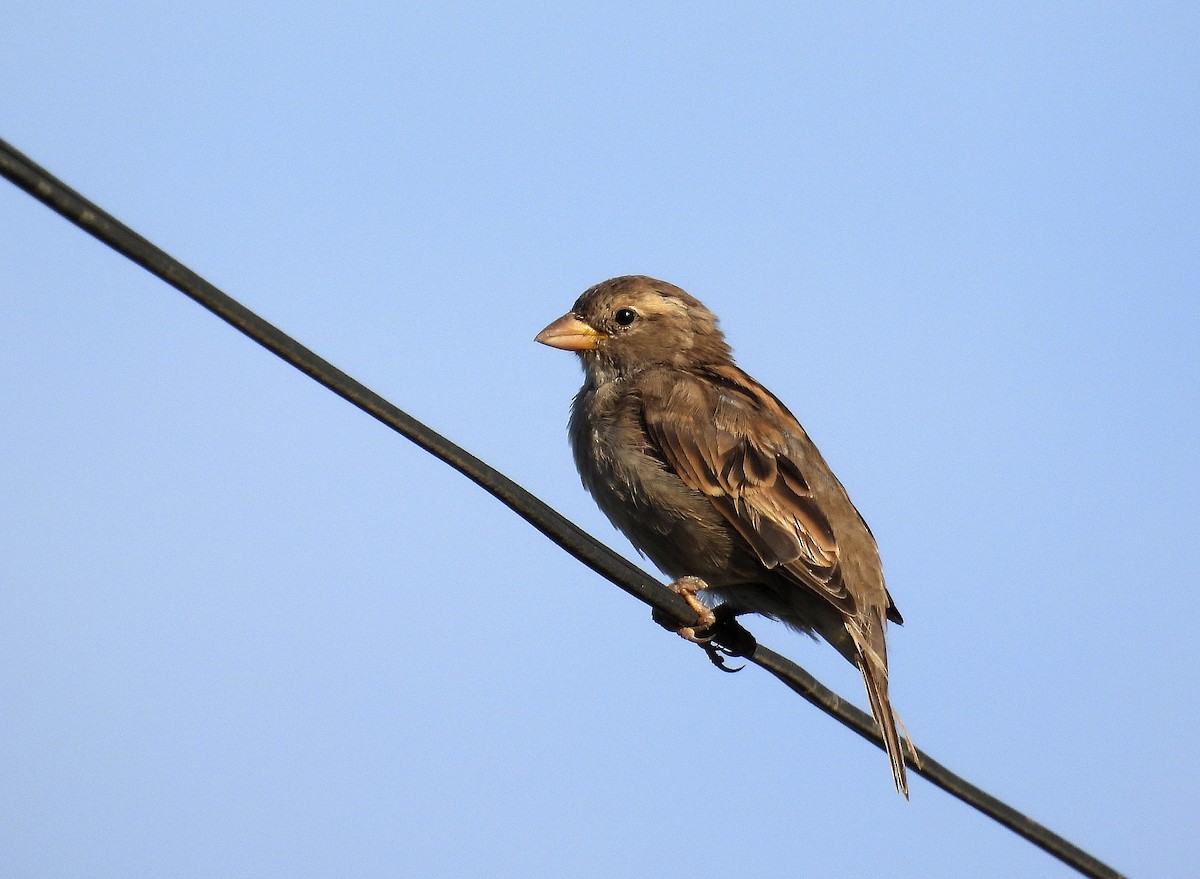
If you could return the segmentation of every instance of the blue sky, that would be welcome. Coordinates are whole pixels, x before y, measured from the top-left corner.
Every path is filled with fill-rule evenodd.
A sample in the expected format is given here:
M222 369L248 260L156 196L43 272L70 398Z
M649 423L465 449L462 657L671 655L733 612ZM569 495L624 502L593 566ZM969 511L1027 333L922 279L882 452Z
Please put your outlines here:
M741 363L797 412L878 535L892 592L908 623L892 632L893 696L916 743L949 766L1132 876L1183 876L1197 859L1198 524L1200 192L1200 9L1191 4L821 5L442 5L437 11L358 6L15 3L0 34L0 135L269 320L529 488L618 550L632 554L577 484L563 430L579 367L531 338L589 285L617 273L650 273L686 287L718 313ZM580 876L720 874L1059 877L1071 871L918 779L909 804L894 794L884 757L755 669L728 677L651 622L647 610L569 558L479 490L8 185L0 186L0 561L0 872L12 876ZM829 649L758 620L757 635L862 705L858 675Z

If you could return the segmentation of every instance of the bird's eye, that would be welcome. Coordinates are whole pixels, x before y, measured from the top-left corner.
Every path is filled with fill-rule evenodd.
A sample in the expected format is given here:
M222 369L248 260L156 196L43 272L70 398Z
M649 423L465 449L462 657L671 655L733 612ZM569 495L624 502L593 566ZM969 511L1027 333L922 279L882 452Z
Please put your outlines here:
M637 318L637 314L634 310L627 308L621 308L616 312L614 317L616 322L619 326L626 327L630 326Z

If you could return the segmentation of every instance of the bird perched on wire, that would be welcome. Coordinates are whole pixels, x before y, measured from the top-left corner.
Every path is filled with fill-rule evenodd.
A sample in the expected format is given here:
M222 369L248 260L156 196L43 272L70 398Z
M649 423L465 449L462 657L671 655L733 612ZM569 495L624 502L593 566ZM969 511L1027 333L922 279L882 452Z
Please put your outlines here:
M580 296L571 311L539 332L536 341L579 354L586 378L570 412L569 435L581 481L613 524L675 582L670 585L697 611L697 624L678 630L684 637L705 644L717 622L751 612L766 615L808 634L819 634L861 670L873 714L881 729L897 789L907 798L906 772L897 721L889 700L886 622L903 622L886 588L876 542L864 520L802 426L777 398L736 365L715 317L702 303L675 285L644 276L622 276L595 285ZM715 613L695 596L699 591L722 600Z

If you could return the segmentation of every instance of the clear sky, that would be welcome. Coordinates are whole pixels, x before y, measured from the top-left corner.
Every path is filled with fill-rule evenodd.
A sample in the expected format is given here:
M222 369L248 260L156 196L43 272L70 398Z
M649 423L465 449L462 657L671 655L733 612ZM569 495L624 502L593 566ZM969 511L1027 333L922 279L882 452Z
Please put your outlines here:
M16 3L0 31L0 135L310 347L523 484L621 552L633 553L578 486L563 427L580 375L575 359L531 340L586 287L613 274L649 273L686 287L718 313L741 363L796 411L879 537L890 588L908 623L892 633L893 697L915 741L938 759L1132 876L1187 876L1200 856L1197 620L1200 615L1200 345L1200 7L1193 3L921 4L535 4L238 4ZM645 608L572 560L476 488L6 183L0 193L0 874L14 877L404 876L1070 876L1072 872L919 779L907 804L894 793L884 756L753 668L729 677L651 622ZM862 705L858 674L828 648L758 620L756 634Z

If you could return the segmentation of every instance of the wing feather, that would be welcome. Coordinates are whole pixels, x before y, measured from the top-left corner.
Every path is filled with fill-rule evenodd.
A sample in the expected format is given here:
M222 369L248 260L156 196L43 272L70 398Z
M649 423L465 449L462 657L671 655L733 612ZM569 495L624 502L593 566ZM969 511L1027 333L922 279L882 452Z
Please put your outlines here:
M805 468L828 468L822 460L805 460L811 445L799 424L768 392L734 366L720 366L713 375L673 377L672 385L646 389L645 393L661 398L646 406L646 427L651 438L661 449L665 462L691 488L704 494L767 568L780 568L799 583L812 588L840 609L853 612L855 603L842 579L836 536L805 474Z

